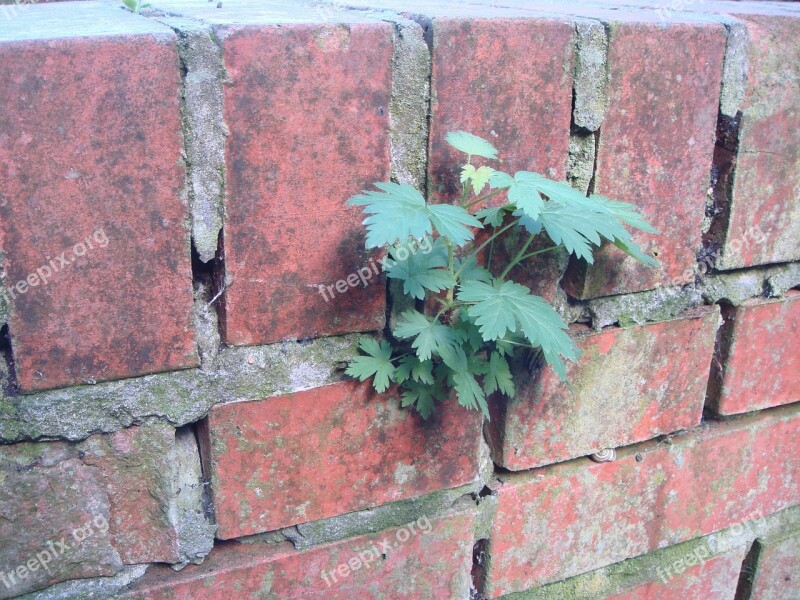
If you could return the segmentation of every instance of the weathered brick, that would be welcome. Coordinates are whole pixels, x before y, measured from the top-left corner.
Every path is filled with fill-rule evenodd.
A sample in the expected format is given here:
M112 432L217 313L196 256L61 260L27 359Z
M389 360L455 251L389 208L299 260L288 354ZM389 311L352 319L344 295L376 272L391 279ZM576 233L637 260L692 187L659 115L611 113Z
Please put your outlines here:
M609 34L608 67L608 108L600 129L593 191L618 200L635 204L659 231L658 235L636 232L633 237L645 250L662 261L663 269L655 270L645 267L609 244L600 251L593 267L574 260L563 284L568 293L579 298L589 298L689 283L695 276L695 254L702 244L701 229L714 147L714 137L726 36L723 24L681 16L664 23L653 12L631 12L569 8L579 14L598 18L606 23Z
M167 567L154 567L121 598L140 599L208 600L231 597L242 598L320 598L330 599L375 598L423 599L436 598L467 598L469 593L472 556L474 509L461 509L436 518L422 517L402 527L315 547L304 552L295 551L288 543L273 546L232 542L219 544L201 566L189 566L177 574Z
M754 600L792 600L800 597L800 532L794 532L787 535L764 539L759 539L755 542L757 555L754 573L747 578L750 582L750 597Z
M683 561L688 560L695 562L692 566L681 566L682 571L677 572L673 575L667 572L657 573L653 580L620 593L608 596L606 600L649 600L655 598L708 598L733 600L736 593L739 574L744 556L744 549L740 548L728 553L702 561L696 556L683 557Z
M400 409L396 397L375 395L368 384L343 382L306 391L249 402L214 406L203 428L203 442L206 446L219 532L218 536L225 539L272 530L458 486L476 479L481 417L453 403L443 403L427 422L407 410Z
M800 259L800 45L794 42L800 35L800 11L792 16L781 8L757 3L721 3L709 8L727 12L745 24L747 39L746 59L747 75L743 100L739 109L734 168L727 183L730 196L722 201L728 212L723 218L722 245L717 267L728 269Z
M225 119L229 129L226 160L228 170L225 231L225 266L229 287L225 297L223 324L225 341L234 344L268 343L284 339L382 328L384 321L385 289L375 272L368 284L328 293L327 302L317 286L335 284L369 265L370 255L365 252L361 210L343 205L348 198L377 181L389 180L388 107L391 84L392 28L385 22L342 25L290 25L220 32L230 83L225 90Z
M346 200L376 182L389 180L389 111L394 28L389 23L330 7L289 6L285 3L232 0L221 5L167 0L155 3L158 8L210 22L219 41L227 77L224 92L224 118L227 128L224 238L223 243L226 287L220 312L224 342L236 345L264 344L286 339L381 329L385 319L385 280L370 269L374 255L364 251L363 212L357 207L345 207ZM356 275L364 268L366 286ZM336 284L350 277L352 285ZM323 293L319 286L334 286Z
M171 469L169 460L174 441L174 430L165 424L145 427L133 427L111 435L95 435L80 443L54 442L28 443L0 446L0 513L4 517L0 522L0 575L5 575L51 548L47 569L41 564L24 578L19 578L10 586L0 586L0 599L69 579L113 575L125 564L155 562L176 562L179 558L176 532L170 517ZM67 542L68 548L57 545L57 541Z
M800 410L796 407L785 407L751 417L715 424L693 432L674 436L669 443L649 442L623 450L616 461L598 464L582 459L539 469L524 474L504 476L496 488L498 507L491 534L487 590L490 598L559 580L750 520L754 513L763 516L800 503L800 467L795 459L796 438L800 432Z
M0 119L0 238L5 259L5 286L11 307L9 319L18 384L24 392L195 366L198 362L191 319L192 289L180 115L180 74L174 34L166 27L111 6L83 3L30 6L14 18L13 25L0 30L0 87L5 102Z
M490 139L498 149L502 163L487 161L489 165L509 171L532 170L560 180L566 176L572 94L572 65L574 49L574 30L569 20L548 16L522 18L526 14L494 8L469 9L465 7L443 11L434 7L417 9L432 17L429 28L434 50L432 56L432 112L430 128L429 185L433 199L451 200L458 195L460 167L466 157L446 144L445 137L448 132L463 130Z
M568 365L568 374L572 389L559 381L549 368L529 378L527 374L517 378L518 395L510 401L495 395L491 401L492 420L487 425L495 462L510 470L522 470L590 454L602 449L624 446L697 425L701 419L719 314L717 308L701 310L674 320L625 328L614 327L598 332L582 330L575 338L582 355L578 363Z
M710 379L708 405L715 412L726 415L748 412L774 406L800 401L800 292L791 292L782 300L750 300L737 307L723 306L724 325L720 330L717 352Z

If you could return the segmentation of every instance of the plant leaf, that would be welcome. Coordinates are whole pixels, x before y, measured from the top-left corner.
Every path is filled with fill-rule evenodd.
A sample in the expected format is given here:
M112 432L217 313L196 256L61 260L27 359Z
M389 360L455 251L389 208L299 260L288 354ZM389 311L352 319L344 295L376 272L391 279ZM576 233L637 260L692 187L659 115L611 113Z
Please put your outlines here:
M475 256L468 256L465 260L457 259L455 265L455 271L460 274L458 276L459 281L463 282L471 280L490 282L492 279L490 272L485 268L477 264L477 260Z
M480 282L468 282L461 286L458 295L460 301L472 304L468 309L469 315L474 318L485 341L496 340L505 336L506 332L515 332L518 326L531 345L541 347L547 361L560 376L566 372L561 357L575 361L579 352L566 332L567 326L556 311L542 298L532 295L526 287L511 281L500 282L496 280L493 285Z
M411 346L416 350L418 358L422 361L429 360L434 353L442 357L442 349L453 348L459 343L459 335L454 329L415 310L410 310L403 312L394 331L394 335L401 339L415 338Z
M495 171L487 166L482 166L477 168L470 164L462 166L460 181L464 186L471 185L475 195L479 195L488 183L490 178Z
M485 418L489 419L489 414L484 392L473 375L468 372L454 372L452 377L459 404L467 408L481 411Z
M610 211L617 219L630 226L648 233L655 234L659 232L649 223L643 217L635 205L628 203L616 201L600 195L592 194L588 199Z
M486 395L489 395L499 390L508 397L513 397L515 393L515 389L511 372L508 363L500 352L491 352L490 359L488 365L488 370L484 377L483 384L483 388Z
M406 407L413 406L422 417L424 419L429 418L433 411L435 403L437 399L437 390L435 386L428 384L419 383L412 381L403 386L401 406Z
M542 177L534 173L520 170L512 179L507 173L500 173L490 179L491 188L508 188L508 200L522 213L533 219L537 219L544 205L544 201L537 189L536 182Z
M481 219L485 226L490 226L497 227L502 224L506 214L510 207L506 205L502 206L496 207L488 207L481 210L475 214L476 218Z
M345 372L349 376L356 378L362 381L374 376L373 385L380 394L388 388L395 369L391 361L393 349L391 345L385 341L378 342L371 338L362 338L359 343L361 349L367 356L357 356L351 361Z
M410 379L416 382L427 384L433 384L434 380L432 370L432 365L431 361L420 361L417 356L409 355L400 358L396 367L393 379L398 383L402 383Z
M454 275L442 267L448 266L448 259L446 247L443 238L438 238L432 245L430 251L426 253L419 250L413 253L407 251L406 260L400 260L402 246L398 248L390 247L389 251L390 255L396 262L386 269L387 277L403 281L403 290L405 294L421 300L425 299L425 290L436 292L452 288L455 284Z
M375 183L380 191L368 190L348 200L347 204L351 206L364 206L364 211L368 216L363 222L367 229L366 247L370 248L393 244L397 242L407 242L409 238L421 239L432 232L430 219L426 202L420 193L410 185L387 182Z
M472 134L462 131L451 132L446 135L446 141L452 146L458 150L470 156L478 156L490 159L497 159L497 151L491 143L484 139Z
M428 208L430 219L436 229L441 235L449 238L451 242L460 247L475 238L469 227L483 228L483 224L462 207L448 204L430 204Z

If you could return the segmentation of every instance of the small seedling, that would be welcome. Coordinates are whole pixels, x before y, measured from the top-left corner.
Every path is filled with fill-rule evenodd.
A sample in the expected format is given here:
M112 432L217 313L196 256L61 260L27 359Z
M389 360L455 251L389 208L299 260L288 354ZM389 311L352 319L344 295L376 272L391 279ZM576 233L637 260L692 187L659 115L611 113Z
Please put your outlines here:
M140 14L141 9L150 7L152 4L145 2L143 4L142 0L122 0L124 6L128 9L135 14Z
M656 234L633 205L593 194L588 197L570 186L524 170L511 175L485 165L473 166L472 157L497 160L497 151L489 141L465 132L448 133L447 142L468 156L460 177L462 192L459 204L429 204L411 185L385 182L348 200L348 205L364 207L367 249L384 248L396 259L400 248L411 243L433 248L430 252L402 253L406 260L397 260L387 271L387 277L403 281L403 292L416 300L418 309L402 312L389 339L362 338L360 348L363 353L351 362L345 373L362 381L372 378L374 388L382 393L395 383L401 392L403 406L413 406L425 419L432 413L436 402L450 398L454 389L459 403L488 417L487 395L497 392L513 397L515 390L510 365L516 351L536 349L564 382L567 378L565 360L576 361L579 353L560 314L545 300L507 277L514 268L537 255L561 248L590 264L604 239L654 269L661 265L636 244L624 225ZM495 243L517 233L522 241L504 264L493 264ZM505 203L489 207L486 201L504 193ZM531 245L544 235L553 243L544 247ZM479 244L474 240L477 229L487 230Z

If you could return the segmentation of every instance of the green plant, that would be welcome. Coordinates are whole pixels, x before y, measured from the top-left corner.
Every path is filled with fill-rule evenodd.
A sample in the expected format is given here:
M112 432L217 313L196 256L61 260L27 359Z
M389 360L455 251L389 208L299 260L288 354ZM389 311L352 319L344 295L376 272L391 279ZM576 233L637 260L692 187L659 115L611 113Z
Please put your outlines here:
M636 245L624 225L656 233L633 206L597 195L586 196L565 183L553 181L536 173L523 171L513 175L484 166L473 166L472 157L496 160L498 152L488 141L463 131L448 134L447 141L468 157L461 170L462 195L459 205L427 203L421 194L410 185L384 182L350 199L348 205L364 207L367 249L386 247L396 262L386 270L388 277L403 281L403 291L417 301L417 309L402 312L389 340L361 339L362 354L351 362L345 373L362 381L372 378L375 389L381 393L396 383L401 391L403 406L413 406L425 419L432 413L436 401L449 397L453 388L460 404L488 415L486 396L496 391L512 397L515 392L510 365L516 349L536 348L563 381L567 378L564 360L576 361L578 352L559 313L546 301L507 277L514 267L536 255L561 248L591 264L594 251L604 239L646 264L656 268L660 264ZM495 242L513 233L522 234L523 241L504 265L493 265ZM405 244L425 242L429 253L399 252ZM536 250L529 250L538 236L548 236L553 244ZM505 193L506 203L486 207L486 200ZM488 229L481 243L475 241L474 230ZM473 216L468 210L480 208Z
M135 14L140 14L141 9L150 7L152 5L141 0L122 0L124 6L130 10Z

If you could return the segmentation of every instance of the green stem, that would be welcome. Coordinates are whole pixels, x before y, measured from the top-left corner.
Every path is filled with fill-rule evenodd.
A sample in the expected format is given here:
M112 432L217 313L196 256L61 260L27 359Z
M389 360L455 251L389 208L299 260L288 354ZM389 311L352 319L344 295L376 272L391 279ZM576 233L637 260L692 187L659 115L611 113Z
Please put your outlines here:
M519 261L525 260L530 257L547 252L552 251L561 247L561 245L559 244L532 252L525 255Z
M454 265L454 256L453 245L451 241L446 238L446 240L448 251L448 271L453 274L455 270ZM448 304L452 303L454 290L453 288L449 288L447 292L447 300Z
M469 258L475 257L488 245L495 239L519 223L520 219L516 219L511 223L497 231L466 257L465 258L461 268L454 274L457 281Z
M532 242L534 241L535 235L531 234L525 243L513 258L508 264L499 277L502 281L514 267L521 262L522 258Z
M475 205L484 201L506 190L505 188L501 188L482 196L471 202L462 206L466 209L468 209Z

